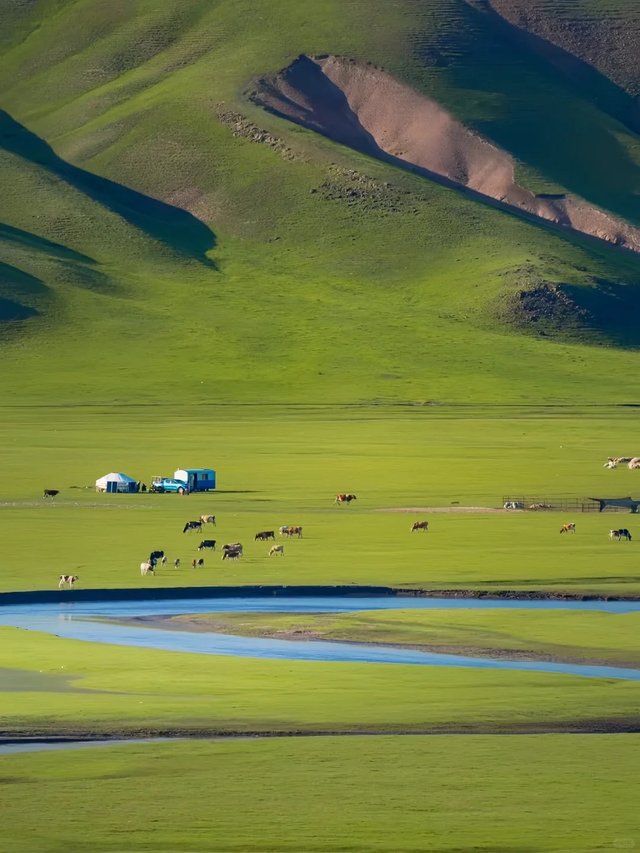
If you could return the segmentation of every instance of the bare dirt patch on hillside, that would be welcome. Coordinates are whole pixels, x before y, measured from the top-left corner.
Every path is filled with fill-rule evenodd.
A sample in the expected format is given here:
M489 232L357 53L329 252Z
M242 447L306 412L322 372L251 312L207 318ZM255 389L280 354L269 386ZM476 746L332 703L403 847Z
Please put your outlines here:
M509 153L463 125L434 100L413 89L375 66L336 56L301 56L278 74L258 80L249 95L252 100L267 110L320 133L338 142L386 161L405 166L430 178L501 206L636 252L640 252L640 229L588 204L584 200L567 195L536 195L515 181L515 162Z

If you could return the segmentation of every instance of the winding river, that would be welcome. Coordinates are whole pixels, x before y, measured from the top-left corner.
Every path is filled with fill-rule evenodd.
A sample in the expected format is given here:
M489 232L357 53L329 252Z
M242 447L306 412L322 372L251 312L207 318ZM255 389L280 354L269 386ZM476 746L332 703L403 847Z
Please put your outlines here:
M640 612L640 602L532 600L510 600L380 597L301 596L295 597L212 598L180 599L169 601L124 601L78 602L0 606L0 625L7 625L82 641L168 650L176 652L293 660L466 667L543 672L589 677L640 681L640 670L631 668L529 660L517 660L469 657L388 646L322 641L293 641L210 633L198 633L100 621L104 619L122 619L216 612L258 612L331 613L401 609L493 609L602 611L617 614Z

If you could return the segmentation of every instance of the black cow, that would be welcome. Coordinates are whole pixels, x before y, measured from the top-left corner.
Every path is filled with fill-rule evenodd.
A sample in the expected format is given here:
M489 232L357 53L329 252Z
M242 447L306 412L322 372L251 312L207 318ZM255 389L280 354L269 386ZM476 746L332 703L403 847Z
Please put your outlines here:
M255 538L254 536L254 541L260 541L275 540L275 531L263 531L256 533Z
M237 548L234 549L230 548L223 551L222 561L227 559L234 560L242 557L242 550Z
M206 549L210 549L215 551L216 540L203 540L198 547L199 551Z
M166 558L164 550L155 550L150 553L148 561L153 568L161 560L162 564L166 563Z
M202 522L199 520L193 520L191 521L187 521L183 529L183 533L185 533L192 530L196 530L201 531L202 527Z
M45 498L50 497L48 498L53 498L59 494L59 490L53 489L44 489L43 496Z

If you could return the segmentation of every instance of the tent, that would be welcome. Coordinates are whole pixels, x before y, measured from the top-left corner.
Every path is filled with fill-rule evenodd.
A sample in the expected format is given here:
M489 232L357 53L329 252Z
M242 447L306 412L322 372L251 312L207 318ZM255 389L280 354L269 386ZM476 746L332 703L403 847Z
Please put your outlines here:
M127 475L122 473L112 472L98 479L95 484L97 492L107 492L112 493L116 492L123 493L131 493L137 491L137 481Z

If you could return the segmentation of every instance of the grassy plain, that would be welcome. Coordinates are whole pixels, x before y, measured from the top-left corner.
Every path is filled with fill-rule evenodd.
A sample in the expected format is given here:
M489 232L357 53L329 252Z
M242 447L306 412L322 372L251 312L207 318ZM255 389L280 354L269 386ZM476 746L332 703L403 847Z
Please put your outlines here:
M592 736L397 738L320 738L146 745L0 758L3 819L12 827L10 847L5 834L0 849L17 853L55 853L62 849L159 853L166 850L265 853L335 853L339 851L405 853L469 850L506 853L568 851L579 853L632 848L639 838L634 795L639 736ZM34 821L33 801L42 819Z
M15 674L3 670L3 730L5 734L134 735L214 733L379 732L493 733L599 731L610 732L636 730L640 683L624 680L568 676L534 672L487 670L469 668L287 661L190 654L104 645L65 639L33 631L5 627L1 629L0 665ZM60 677L55 685L50 677Z
M4 545L0 590L51 588L61 573L79 574L81 587L162 586L252 583L367 583L426 588L540 589L554 591L629 594L640 592L635 543L611 543L607 529L623 524L635 532L633 516L627 514L489 513L394 512L401 507L501 507L503 496L637 496L638 471L603 469L602 462L610 453L635 452L636 418L632 409L386 407L179 407L52 408L4 407L0 435L0 458L4 475L0 490L0 530ZM142 481L191 465L213 466L218 471L219 491L205 495L96 495L94 479L111 470L122 470ZM216 514L219 524L205 533L220 542L243 541L247 553L241 564L222 563L219 554L206 553L204 570L190 569L201 536L181 533L185 521L205 513ZM253 542L255 532L287 524L303 524L304 539L285 542L285 557L268 559L268 544ZM140 578L138 566L151 550L161 548L184 563L179 571L166 567L155 577ZM353 491L359 499L347 508L333 505L338 491ZM430 519L430 532L409 534L411 522L424 516ZM577 521L577 534L559 536L561 522ZM61 489L55 501L42 500L43 488Z

